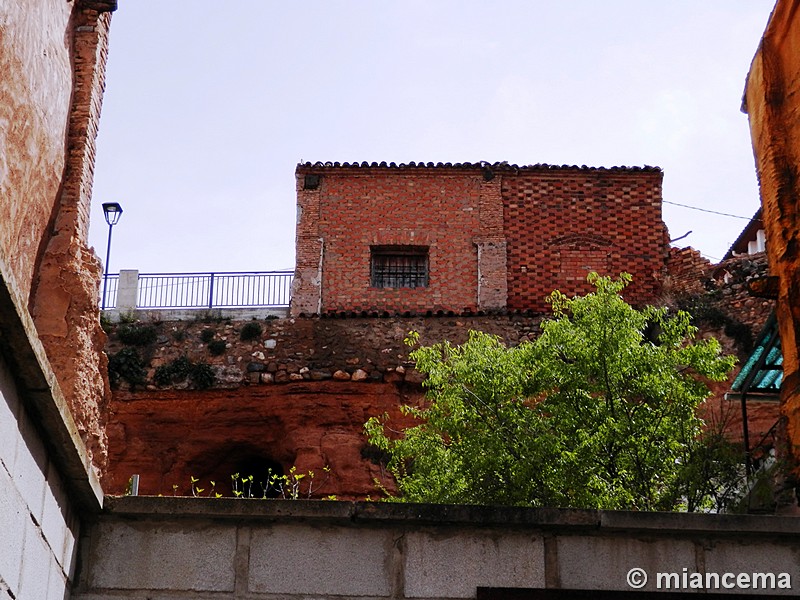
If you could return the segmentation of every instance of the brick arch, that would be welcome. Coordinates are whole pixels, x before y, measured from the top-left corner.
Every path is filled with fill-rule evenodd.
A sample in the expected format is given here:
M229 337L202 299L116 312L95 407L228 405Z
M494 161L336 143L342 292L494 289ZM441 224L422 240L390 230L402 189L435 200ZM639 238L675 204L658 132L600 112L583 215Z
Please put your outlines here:
M557 237L545 242L545 246L551 248L568 246L582 248L610 248L619 247L611 240L602 236L594 234L577 233L575 234L570 234Z

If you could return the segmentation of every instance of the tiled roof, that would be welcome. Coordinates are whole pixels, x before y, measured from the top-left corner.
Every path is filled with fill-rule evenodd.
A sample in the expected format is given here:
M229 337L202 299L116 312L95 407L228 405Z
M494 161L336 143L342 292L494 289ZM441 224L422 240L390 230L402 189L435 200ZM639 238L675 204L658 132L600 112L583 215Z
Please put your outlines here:
M661 172L661 168L652 166L636 166L592 167L584 165L553 165L547 164L523 165L511 164L507 162L497 162L491 163L484 161L474 163L468 162L461 163L441 162L416 162L412 161L407 163L383 162L302 162L297 164L297 169L346 168L357 168L368 169L377 168L400 169L489 169L493 171L536 171L559 170L602 171L636 171Z
M732 385L732 390L745 394L749 392L778 393L780 389L783 377L783 360L777 321L774 311L760 335L755 348Z
M748 248L748 242L756 239L756 232L764 227L761 213L763 209L759 208L737 238L733 243L728 251L723 258L723 261L733 257L737 253L746 253Z

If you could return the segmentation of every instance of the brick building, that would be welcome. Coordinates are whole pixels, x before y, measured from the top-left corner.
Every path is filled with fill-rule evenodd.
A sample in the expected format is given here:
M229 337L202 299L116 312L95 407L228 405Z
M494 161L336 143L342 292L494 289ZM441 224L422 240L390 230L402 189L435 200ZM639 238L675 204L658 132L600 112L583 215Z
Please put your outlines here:
M303 163L296 168L298 204L297 262L292 311L294 315L358 311L419 313L451 311L459 314L501 310L547 311L546 296L556 288L570 295L591 291L585 277L591 270L610 276L625 271L635 276L627 298L634 303L653 301L658 294L667 251L667 232L661 216L661 169L652 167L597 168L547 165L519 166L502 163L412 163L407 164L367 163Z

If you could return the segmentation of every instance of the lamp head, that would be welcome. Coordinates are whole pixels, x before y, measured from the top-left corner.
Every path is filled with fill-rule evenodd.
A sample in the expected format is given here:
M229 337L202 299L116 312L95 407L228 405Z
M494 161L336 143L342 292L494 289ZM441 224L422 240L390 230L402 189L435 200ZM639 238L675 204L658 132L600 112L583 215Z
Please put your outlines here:
M102 206L106 222L111 226L115 225L119 220L123 211L123 210L119 203L114 202L110 203L103 203Z

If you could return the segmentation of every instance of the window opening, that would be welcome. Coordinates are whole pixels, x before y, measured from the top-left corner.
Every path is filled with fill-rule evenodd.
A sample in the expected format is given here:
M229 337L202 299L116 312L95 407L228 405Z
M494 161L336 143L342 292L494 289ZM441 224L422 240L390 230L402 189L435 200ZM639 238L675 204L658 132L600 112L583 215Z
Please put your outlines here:
M417 246L380 246L371 248L371 287L386 288L416 288L428 286L428 248Z

